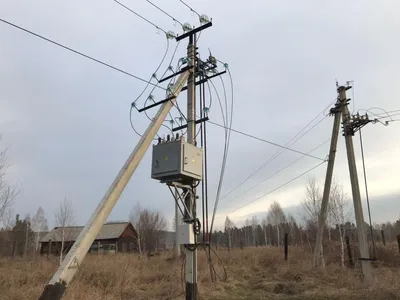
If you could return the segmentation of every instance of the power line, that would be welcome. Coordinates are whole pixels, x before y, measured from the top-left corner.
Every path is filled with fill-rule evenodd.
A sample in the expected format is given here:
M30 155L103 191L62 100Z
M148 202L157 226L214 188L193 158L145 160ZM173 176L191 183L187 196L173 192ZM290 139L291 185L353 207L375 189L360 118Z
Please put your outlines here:
M247 206L253 203L270 194L285 186L299 178L307 174L320 166L326 162L325 160L317 165L295 177L281 185L274 189L264 194L245 204L244 205L229 212L226 214L230 214ZM219 217L220 218L223 216Z
M238 195L227 202L229 203L236 199L245 194L249 191L263 183L279 174L281 172L293 165L305 157L305 155L303 155L285 166L266 178L247 189L240 195ZM308 152L307 153L307 154L311 153L324 145L330 141L332 139L329 139L324 142L320 144L319 145Z
M258 140L277 147L286 149L286 150L307 156L324 162L326 160L321 158L320 158L291 148L272 142L255 136L235 129L232 129L231 127L230 131L246 136L253 139ZM209 120L208 122L216 126L223 128L228 129L227 127L214 122Z
M221 79L224 92L226 107L226 112L227 118L226 123L227 127L229 122L229 126L226 130L227 134L225 141L225 143L224 154L222 163L220 179L218 185L216 201L214 207L211 224L210 230L212 233L212 230L214 223L216 213L220 199L220 194L223 182L226 166L227 157L229 148L231 132L233 115L234 103L234 86L232 76L230 71L229 68L226 68L228 72L230 78L231 88L231 110L230 119L229 117L230 122L228 120L228 108L226 96L226 92L225 85L222 78Z
M43 36L24 28L2 19L0 19L0 21L6 24L37 37L55 45L86 58L93 61L112 69L119 72L146 83L149 81L133 74L113 66L97 59L83 53L61 44ZM159 87L158 88L165 90L167 89L160 87ZM154 86L155 84L151 83L150 84Z
M126 9L140 18L153 26L157 29L163 31L167 36L167 32L157 25L141 15L125 5L120 2L116 0L113 1L115 2Z
M155 4L148 0L145 0L149 3L162 12L172 19L173 21L179 23L182 27L183 29L184 25L183 24L172 16L162 9Z
M308 123L289 141L283 146L289 147L295 143L304 136L321 122L325 119L324 118L315 124L308 130L299 137L298 136L323 113L327 118L328 114L324 114L327 109L328 108L337 100L336 98L331 102ZM234 188L232 189L226 194L221 198L223 199L225 198L229 195L236 190L262 169L283 153L286 149L282 149L271 156L269 159L247 177ZM218 61L220 62L225 65L227 65L225 63L219 60Z
M186 6L188 8L200 18L201 18L200 14L197 12L186 3L184 1L180 0L180 2Z
M286 151L286 149L281 149L281 150L277 152L273 155L265 162L238 185L233 189L228 192L223 198L225 198L240 187L241 186L257 173L266 166ZM307 134L324 120L327 116L321 119L300 136L298 136L301 132L311 124L320 114L318 114L316 118L312 119L306 126L287 143L286 142L285 146L291 146ZM312 152L311 150L308 154Z

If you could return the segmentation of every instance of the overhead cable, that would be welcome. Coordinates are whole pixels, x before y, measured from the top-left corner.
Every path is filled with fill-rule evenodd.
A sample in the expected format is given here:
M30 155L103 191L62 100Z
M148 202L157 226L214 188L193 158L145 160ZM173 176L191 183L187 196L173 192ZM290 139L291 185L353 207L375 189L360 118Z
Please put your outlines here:
M6 24L23 31L32 35L39 38L51 43L81 56L98 63L114 70L129 76L143 82L147 83L149 81L133 74L113 66L109 64L92 57L81 52L61 44L43 36L33 32L29 30L14 24L3 19L0 19L0 21ZM157 87L164 90L166 90L166 89L162 87ZM150 85L156 85L154 84L150 83L152 84Z
M148 3L152 5L160 11L167 15L169 17L175 22L179 23L182 27L183 28L184 28L184 24L183 24L175 18L162 9L158 6L152 2L148 0L146 0Z
M288 149L284 148L274 154L258 168L248 176L234 188L227 193L227 194L222 197L222 199L226 198L229 195L236 190L262 169L282 154ZM319 114L313 119L302 129L287 143L283 146L287 147L291 146L302 138L318 125L324 120L327 116L321 119L300 136L299 136L310 124L316 120L316 118L320 116L320 114Z
M304 136L324 120L324 118L319 121L299 137L298 136L311 124L333 104L337 99L336 97L332 102L331 102L308 123L289 141L283 146L288 147L289 147L295 143L301 138ZM263 164L257 169L253 172L241 182L236 187L231 190L220 199L222 199L226 198L226 197L246 182L253 176L270 163L285 151L287 149L281 149L281 150L277 152L271 157ZM225 65L227 65L225 63L219 60L218 61L220 62ZM324 115L327 116L329 115Z
M244 191L239 195L229 200L228 203L229 203L245 194L249 191L253 189L263 183L279 174L281 172L293 165L305 157L305 155L303 155L291 162L285 166L281 168L277 171L271 175L267 177L261 181L255 184ZM306 154L309 154L318 149L330 141L332 139L329 139L315 147Z
M220 194L222 187L225 172L228 153L230 141L230 137L231 133L233 115L234 103L234 86L232 76L230 71L226 64L225 63L225 67L228 72L230 78L231 88L231 114L229 120L229 127L225 128L228 132L227 139L225 140L225 144L223 160L222 164L221 169L220 177L218 185L216 199L213 212L211 224L210 228L210 232L212 232L213 227L217 209L218 208L218 204L220 200ZM227 123L228 123L228 108L226 96L226 91L224 83L221 77L222 84L224 91L224 93L226 105Z
M247 133L231 128L230 131L246 136L253 139L258 140L277 147L286 149L287 150L296 153L304 155L324 162L326 160L325 159L314 156L285 146L269 141L259 137L257 137L248 133ZM208 122L218 127L225 128L227 127L209 120Z
M274 189L266 193L261 196L257 197L253 200L227 213L227 215L237 211L253 203L270 194L276 191L292 182L301 177L307 174L320 166L326 162L324 161L311 168L297 176L288 181ZM220 218L224 216L221 216L217 218Z
M200 14L197 12L191 7L186 3L184 1L180 0L180 2L186 6L188 8L200 18L201 18Z
M149 20L133 10L122 3L116 0L113 1L115 2L126 9L140 18L148 23L152 25L157 29L163 31L168 37L168 33L165 30L158 26L154 23Z

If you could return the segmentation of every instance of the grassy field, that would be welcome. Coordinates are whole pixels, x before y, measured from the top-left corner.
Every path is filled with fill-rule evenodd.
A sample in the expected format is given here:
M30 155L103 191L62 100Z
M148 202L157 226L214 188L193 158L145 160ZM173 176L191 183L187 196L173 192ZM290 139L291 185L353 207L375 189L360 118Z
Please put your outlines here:
M212 282L204 251L199 252L199 300L212 299L223 300L250 299L254 300L269 299L373 299L400 299L400 256L394 246L377 251L381 261L374 263L374 274L375 282L370 287L364 287L361 282L359 265L354 269L341 269L339 249L327 254L325 270L315 270L311 268L311 252L298 248L290 248L289 260L285 263L281 249L260 247L256 248L239 249L229 252L222 250L217 251L226 267L228 277L226 281ZM162 299L167 300L184 299L183 285L181 272L182 259L173 259L169 252L159 256L150 258L128 255L88 256L66 293L64 299L105 299L109 300L138 299ZM14 300L29 299L37 300L44 286L57 268L57 258L49 260L43 258L35 260L0 260L0 299ZM222 276L222 268L217 263L217 259L213 258L216 265L216 271Z

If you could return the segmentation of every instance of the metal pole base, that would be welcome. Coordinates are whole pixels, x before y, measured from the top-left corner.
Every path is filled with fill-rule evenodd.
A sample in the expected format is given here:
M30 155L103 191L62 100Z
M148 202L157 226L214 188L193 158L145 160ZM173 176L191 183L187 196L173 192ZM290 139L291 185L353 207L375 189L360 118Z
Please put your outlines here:
M196 300L197 298L197 283L192 283L186 282L186 300Z
M64 293L66 288L65 285L58 283L53 284L55 285L46 285L46 286L42 294L39 299L40 300L60 300L62 297Z

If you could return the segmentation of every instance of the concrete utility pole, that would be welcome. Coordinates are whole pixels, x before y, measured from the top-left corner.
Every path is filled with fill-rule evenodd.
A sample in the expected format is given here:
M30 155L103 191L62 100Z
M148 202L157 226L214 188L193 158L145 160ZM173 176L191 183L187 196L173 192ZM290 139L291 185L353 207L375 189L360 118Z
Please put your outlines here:
M196 34L189 35L189 42L187 50L187 54L189 61L189 76L187 86L187 97L188 95L187 104L187 139L188 143L195 145L196 141L196 104L195 81L196 55ZM185 268L186 278L186 300L193 300L197 299L197 252L196 248L193 249L185 248L186 258L186 264ZM195 222L196 210L196 191L194 187L187 195L185 200L185 204L189 211L186 213L185 220L191 222ZM194 238L194 244L197 245L197 236L195 233ZM194 182L192 179L191 184L192 187ZM190 216L192 216L193 220L190 220Z
M180 249L180 245L178 242L178 235L179 217L179 208L177 203L175 203L175 240L175 252L177 257L179 257L181 253ZM175 199L179 199L179 193L176 189L175 194Z
M99 232L129 181L154 138L162 124L175 102L177 97L182 89L188 78L190 72L186 71L179 76L176 84L173 89L169 100L163 103L135 148L123 166L120 171L96 209L85 227L81 232L57 271L45 288L39 300L60 300L66 288L71 281Z
M369 285L372 281L372 268L369 255L369 250L365 228L364 216L363 215L359 185L356 165L353 141L352 137L354 134L354 130L351 125L351 116L347 104L346 91L352 87L350 87L338 86L339 98L345 104L342 110L343 124L344 134L345 138L348 162L352 191L354 207L360 251L360 257L362 270L364 277L364 282Z
M330 111L330 115L334 114L334 118L330 148L324 188L322 201L320 214L319 215L318 228L314 253L314 258L313 263L316 268L320 263L322 244L323 235L325 224L327 217L327 212L333 173L339 133L340 129L340 125L342 109L343 105L345 105L341 99L338 99L334 107Z

